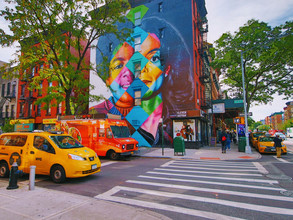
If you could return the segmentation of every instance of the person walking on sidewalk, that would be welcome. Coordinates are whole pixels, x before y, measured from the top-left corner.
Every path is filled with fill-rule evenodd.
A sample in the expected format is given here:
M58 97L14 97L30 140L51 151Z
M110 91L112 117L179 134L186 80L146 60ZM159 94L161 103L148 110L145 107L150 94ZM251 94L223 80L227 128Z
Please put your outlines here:
M226 147L226 149L230 150L231 149L230 144L231 144L232 136L229 130L227 133Z
M221 139L222 149L222 153L226 153L226 148L227 134L224 129L221 134L220 141Z
M280 136L278 135L276 135L274 139L273 138L275 149L276 147L276 152L277 158L281 158L281 153L282 143L281 145L282 139L278 137Z

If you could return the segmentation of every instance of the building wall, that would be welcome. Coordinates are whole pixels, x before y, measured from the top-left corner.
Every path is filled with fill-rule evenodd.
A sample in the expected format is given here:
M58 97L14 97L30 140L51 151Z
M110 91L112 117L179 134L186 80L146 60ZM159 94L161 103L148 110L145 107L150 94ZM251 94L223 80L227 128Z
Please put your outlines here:
M105 81L91 73L90 83L95 86L92 94L105 96L106 101L90 103L90 113L108 113L120 115L128 121L132 137L138 140L141 146L150 146L161 143L162 136L160 127L162 121L166 125L164 136L165 143L170 143L183 126L192 125L195 133L192 140L200 140L205 129L205 124L200 120L202 116L200 109L201 102L204 97L204 85L200 82L199 78L202 73L203 62L199 50L203 41L197 22L199 11L196 6L196 1L182 1L170 0L166 1L156 0L130 1L133 7L126 16L129 21L125 24L119 24L120 28L127 27L132 29L132 39L128 39L124 42L120 42L112 34L100 38L97 43L97 49L91 53L91 60L98 64L102 63L103 58L100 51L109 58L110 63L107 71L103 72ZM177 128L173 128L175 119ZM124 85L123 78L128 81ZM106 90L106 83L110 89Z
M286 121L293 118L293 101L288 102L286 103L286 107L284 109L284 120Z

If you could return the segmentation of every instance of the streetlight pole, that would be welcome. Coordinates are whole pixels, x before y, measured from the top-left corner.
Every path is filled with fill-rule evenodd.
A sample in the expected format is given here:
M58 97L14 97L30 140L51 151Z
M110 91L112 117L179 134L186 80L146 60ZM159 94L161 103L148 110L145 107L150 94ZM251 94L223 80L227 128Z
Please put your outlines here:
M242 77L243 93L244 110L245 118L245 132L246 142L245 153L251 154L252 153L251 150L249 143L249 139L248 128L247 111L246 95L245 86L244 70L243 55L243 51L241 51L241 61Z

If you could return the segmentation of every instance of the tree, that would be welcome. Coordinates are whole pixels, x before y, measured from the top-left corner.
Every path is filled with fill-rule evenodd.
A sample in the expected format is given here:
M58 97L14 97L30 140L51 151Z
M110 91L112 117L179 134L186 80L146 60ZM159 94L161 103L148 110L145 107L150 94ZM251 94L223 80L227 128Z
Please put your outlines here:
M41 103L47 104L65 102L66 115L76 114L82 111L81 107L85 108L86 104L89 100L89 95L88 90L92 87L86 78L87 73L91 70L97 70L86 60L86 56L95 40L108 33L112 33L119 39L125 39L128 35L128 29L119 30L116 24L125 21L124 13L130 8L128 0L32 0L28 1L22 0L4 0L10 6L0 11L0 15L4 17L9 23L9 28L13 35L10 35L3 30L0 30L1 34L0 44L3 46L9 46L16 42L21 43L20 54L10 65L16 65L23 77L27 77L25 71L43 62L45 66L50 67L40 69L39 76L30 79L30 90L36 89L40 89L40 84L45 78L49 82L57 82L56 86L48 88L47 96L38 100L36 104ZM100 75L106 75L99 72L96 73ZM104 1L104 7L100 6Z
M241 50L243 55L243 62L247 107L248 113L252 103L255 104L266 104L273 100L272 94L284 95L287 98L292 97L293 87L292 81L293 81L292 67L293 53L293 22L291 21L279 26L272 28L266 23L255 20L250 20L233 35L230 33L225 33L216 41L215 48L215 58L212 64L214 68L219 69L223 77L223 82L229 87L228 92L229 96L236 98L243 98L241 59Z
M261 125L257 127L259 131L269 131L270 130L270 126L268 125Z

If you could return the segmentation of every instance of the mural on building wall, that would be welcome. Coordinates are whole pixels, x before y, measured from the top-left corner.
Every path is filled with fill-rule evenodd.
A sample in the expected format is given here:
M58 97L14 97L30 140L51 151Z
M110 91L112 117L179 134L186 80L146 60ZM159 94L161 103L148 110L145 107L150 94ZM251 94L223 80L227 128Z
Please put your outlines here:
M132 137L139 141L139 146L151 146L160 143L161 134L160 121L167 125L164 134L164 142L171 143L173 134L171 119L169 118L170 112L188 108L192 109L194 104L193 97L194 90L193 85L191 57L182 37L176 28L165 20L154 16L145 16L148 10L148 7L142 5L132 9L126 17L133 23L134 27L131 38L119 44L112 53L109 68L109 76L106 80L106 84L110 87L112 94L108 99L91 107L89 111L100 113L109 113L122 116L122 118L127 120L132 134ZM108 45L115 41L107 37L99 39L98 44ZM99 56L99 51L97 51L97 63L100 63ZM162 36L171 32L173 36Z

